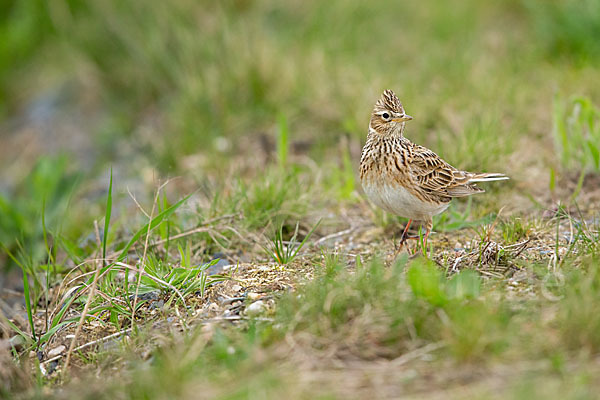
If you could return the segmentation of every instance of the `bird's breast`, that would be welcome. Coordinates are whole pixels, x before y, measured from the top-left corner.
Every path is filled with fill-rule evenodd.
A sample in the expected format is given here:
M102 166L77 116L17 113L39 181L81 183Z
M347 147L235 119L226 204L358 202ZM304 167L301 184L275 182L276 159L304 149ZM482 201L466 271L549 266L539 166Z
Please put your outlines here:
M408 190L401 185L378 182L374 182L367 180L362 180L363 188L368 198L376 205L388 212L402 217L419 220L425 220L444 211L450 204L446 202L442 203L435 203L421 200L415 196Z

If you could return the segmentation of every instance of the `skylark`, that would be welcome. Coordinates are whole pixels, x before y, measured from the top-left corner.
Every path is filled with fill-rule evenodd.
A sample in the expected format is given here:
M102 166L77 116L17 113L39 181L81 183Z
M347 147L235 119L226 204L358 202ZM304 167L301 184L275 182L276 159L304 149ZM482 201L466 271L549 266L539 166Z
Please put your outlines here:
M423 221L425 228L424 247L433 226L432 217L447 209L452 199L456 197L464 197L485 191L474 184L478 182L510 179L502 173L471 173L454 168L429 149L413 143L403 136L405 125L412 117L406 114L400 101L392 90L386 90L376 103L371 115L367 140L362 152L360 166L360 179L365 192L369 199L383 210L409 219L400 242L400 246L404 245L410 225L413 220Z

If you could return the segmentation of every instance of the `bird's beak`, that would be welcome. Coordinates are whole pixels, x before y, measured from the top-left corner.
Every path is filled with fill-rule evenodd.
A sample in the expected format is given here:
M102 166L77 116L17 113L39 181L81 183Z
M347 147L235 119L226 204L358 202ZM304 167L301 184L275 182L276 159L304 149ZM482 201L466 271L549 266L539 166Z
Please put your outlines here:
M410 120L414 119L413 118L413 117L409 115L403 115L402 117L393 119L393 121L398 122L402 122Z

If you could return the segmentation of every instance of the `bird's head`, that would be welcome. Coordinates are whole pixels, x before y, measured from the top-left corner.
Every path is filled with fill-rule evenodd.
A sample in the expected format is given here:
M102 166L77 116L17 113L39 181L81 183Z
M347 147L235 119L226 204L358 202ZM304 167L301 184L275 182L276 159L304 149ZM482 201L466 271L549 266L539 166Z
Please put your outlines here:
M381 135L398 135L402 136L404 130L405 122L412 119L412 117L404 113L404 109L400 101L396 95L392 90L385 90L383 93L381 98L377 101L371 114L370 129Z

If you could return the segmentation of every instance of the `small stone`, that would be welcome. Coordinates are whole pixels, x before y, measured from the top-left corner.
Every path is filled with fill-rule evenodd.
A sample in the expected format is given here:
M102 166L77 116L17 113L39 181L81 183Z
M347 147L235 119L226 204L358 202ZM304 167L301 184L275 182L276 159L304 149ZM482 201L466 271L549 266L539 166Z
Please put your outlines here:
M154 301L150 304L149 309L154 311L157 310L162 310L164 306L164 300L160 300L158 301Z
M247 298L252 301L254 301L260 298L260 294L252 292L248 292L250 293L247 293Z
M235 292L238 292L242 290L242 286L237 284L233 285L231 289Z
M262 313L266 310L266 305L263 301L259 300L255 302L246 307L246 314L249 316L256 316Z
M145 293L140 293L138 296L138 301L149 300L158 300L159 298L159 293L161 293L158 290ZM129 301L133 301L135 297L135 294L130 296Z
M60 345L55 348L48 351L48 357L51 358L55 357L65 352L66 351L66 347L64 345Z
M56 371L57 368L59 364L57 360L50 362L48 366L47 373L49 375Z
M206 275L215 275L223 273L225 269L229 269L231 263L226 257L224 253L219 252L212 255L212 261L219 260L215 264L209 267L206 271Z
M223 273L225 269L229 267L230 264L228 260L224 259L221 259L218 261L213 265L209 267L206 271L207 275L217 275Z

